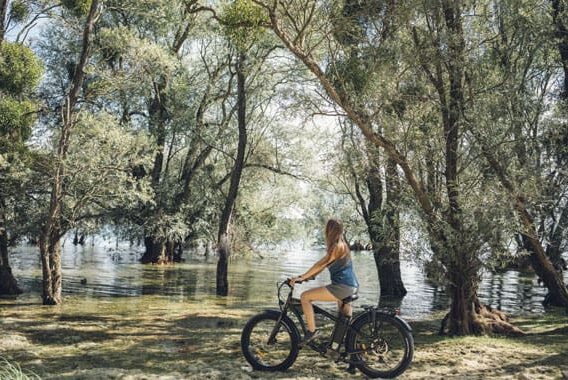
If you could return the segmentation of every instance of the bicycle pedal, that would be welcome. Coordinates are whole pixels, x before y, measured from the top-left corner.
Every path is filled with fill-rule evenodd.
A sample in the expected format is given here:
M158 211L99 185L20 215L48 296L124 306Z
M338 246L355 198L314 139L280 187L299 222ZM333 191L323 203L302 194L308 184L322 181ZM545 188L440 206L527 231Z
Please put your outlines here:
M357 369L355 365L351 365L351 363L346 369L345 367L345 371L351 374L355 374L357 371Z
M308 343L308 346L322 355L326 353L327 349L326 343L317 343L312 341Z

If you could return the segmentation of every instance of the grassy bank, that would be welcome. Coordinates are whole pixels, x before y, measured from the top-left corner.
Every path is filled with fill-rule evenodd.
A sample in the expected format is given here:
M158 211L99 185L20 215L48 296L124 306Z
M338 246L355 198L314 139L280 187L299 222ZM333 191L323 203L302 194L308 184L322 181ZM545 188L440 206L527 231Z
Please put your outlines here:
M46 379L260 379L269 378L292 379L363 379L361 374L351 375L344 371L346 365L338 365L313 353L302 351L296 363L285 373L270 374L253 372L242 357L239 344L241 328L255 310L225 304L221 301L213 299L198 303L168 302L158 297L145 296L143 301L133 298L98 300L67 299L63 306L45 307L33 302L0 301L0 331L0 356ZM568 375L568 317L563 310L540 316L514 318L514 323L526 331L527 336L512 338L486 337L446 338L435 335L441 319L435 317L429 320L410 321L414 331L416 350L412 366L399 378L409 379L562 379Z

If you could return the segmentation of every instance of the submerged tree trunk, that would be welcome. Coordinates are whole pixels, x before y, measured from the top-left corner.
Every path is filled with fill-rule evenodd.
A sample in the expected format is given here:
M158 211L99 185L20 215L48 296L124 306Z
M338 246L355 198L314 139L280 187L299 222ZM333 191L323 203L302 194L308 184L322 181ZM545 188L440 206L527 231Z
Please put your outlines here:
M236 66L237 76L237 118L239 135L238 140L237 154L231 175L229 188L222 213L219 225L218 240L218 253L219 257L217 265L217 294L225 296L228 295L228 261L231 251L230 247L231 243L230 228L229 229L232 214L235 203L237 197L245 159L245 153L247 142L246 115L246 99L245 84L246 80L245 71L245 53L239 53Z
M21 294L22 290L18 286L17 282L13 274L9 263L8 240L7 231L3 222L4 218L0 214L0 295L14 295Z
M144 238L145 252L140 261L144 264L169 264L181 261L182 252L181 243L154 236L147 236Z
M367 180L367 186L369 191L368 218L367 222L368 232L372 242L375 262L379 279L381 297L394 298L400 298L405 296L407 292L402 279L400 268L400 254L399 193L400 189L396 165L391 159L387 160L385 175L386 193L386 198L383 203L383 187L378 156L376 152L369 154L369 170Z
M545 298L545 305L562 306L568 308L568 289L564 283L562 276L562 272L556 269L546 254L544 249L538 238L531 215L527 211L523 201L517 198L516 207L524 229L523 234L523 240L531 247L530 252L530 257L531 265L548 290L548 294Z
M150 131L156 140L156 152L154 157L154 161L151 173L151 184L154 191L154 198L156 206L149 215L155 222L159 223L163 213L164 202L162 198L161 189L161 180L164 163L164 153L166 141L166 126L167 112L165 104L166 98L165 89L167 85L165 78L161 78L159 83L154 82L154 96L148 110L149 114ZM145 244L145 251L140 261L144 264L165 264L169 262L166 252L166 239L158 234L155 228L151 228L145 232L144 242Z
M55 166L51 186L51 195L48 213L45 224L41 227L40 238L40 255L42 264L43 280L43 292L42 297L44 305L53 305L62 303L61 292L62 275L61 268L61 239L63 235L62 228L62 210L64 199L63 183L65 175L65 161L69 147L70 136L76 121L77 115L76 106L79 94L83 84L85 74L84 69L87 63L91 49L91 36L97 19L96 14L98 10L98 0L93 0L89 12L83 32L82 47L80 58L72 79L70 89L66 96L62 111L63 117L61 131L57 147Z

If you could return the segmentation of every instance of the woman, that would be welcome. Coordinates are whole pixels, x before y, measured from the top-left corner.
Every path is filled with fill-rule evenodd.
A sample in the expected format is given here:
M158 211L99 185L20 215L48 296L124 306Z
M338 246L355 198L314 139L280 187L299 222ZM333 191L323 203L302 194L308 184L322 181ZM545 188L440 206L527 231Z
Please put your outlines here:
M352 309L350 304L343 304L342 300L357 293L359 285L353 269L349 247L345 241L343 235L343 227L341 222L335 219L331 219L327 222L325 232L326 248L326 256L321 259L317 262L306 272L303 275L290 279L290 284L293 286L295 282L304 281L317 275L327 267L329 268L332 283L329 285L308 290L302 293L301 298L302 309L306 319L308 330L304 340L306 343L314 339L317 333L313 308L312 301L336 301L340 312L347 316L351 316Z

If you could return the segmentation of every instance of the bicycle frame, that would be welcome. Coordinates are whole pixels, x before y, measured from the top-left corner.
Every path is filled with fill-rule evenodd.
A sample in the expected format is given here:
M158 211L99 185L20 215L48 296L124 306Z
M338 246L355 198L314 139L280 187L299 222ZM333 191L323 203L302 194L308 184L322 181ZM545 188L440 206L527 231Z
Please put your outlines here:
M293 288L291 287L288 295L286 301L282 301L279 296L279 304L281 311L280 317L277 322L268 340L269 344L273 343L280 327L280 323L284 317L288 315L289 310L295 315L300 324L304 336L308 330L305 322L304 321L302 309L299 300L292 297L293 292ZM312 305L314 310L314 314L319 314L328 319L333 321L337 326L337 323L345 323L346 330L343 339L337 349L331 349L331 341L329 342L330 347L317 347L310 345L309 347L320 353L324 354L329 349L334 351L340 356L335 360L342 360L348 363L353 363L345 357L348 355L360 353L358 352L353 352L341 351L342 345L345 349L345 338L347 335L349 330L352 330L351 322L357 318L355 317L344 322L340 320L339 316L334 315L321 307L317 305ZM280 296L280 289L287 282L283 282L279 287L278 291ZM372 308L364 308L368 310Z

